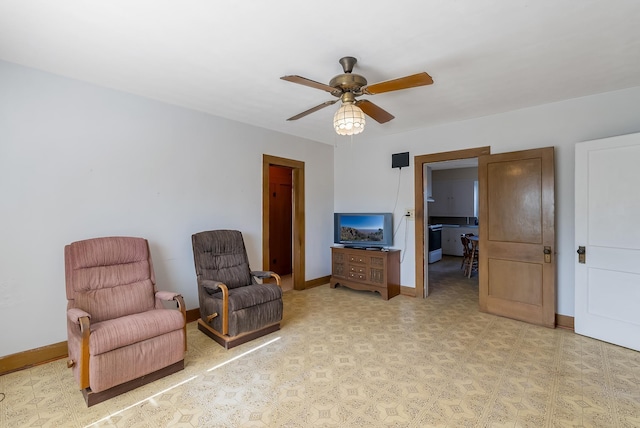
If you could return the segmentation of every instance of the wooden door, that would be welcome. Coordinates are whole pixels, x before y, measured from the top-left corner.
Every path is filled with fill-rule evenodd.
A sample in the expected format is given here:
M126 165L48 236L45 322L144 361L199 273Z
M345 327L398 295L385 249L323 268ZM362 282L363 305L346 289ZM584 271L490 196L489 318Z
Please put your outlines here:
M548 148L481 156L479 160L480 205L479 250L479 299L481 311L550 327L555 327L556 288L555 282L554 169L554 148Z
M640 193L637 188L640 181L640 169L637 164L640 159L640 134L633 134L576 144L576 158L575 181L575 229L576 249L584 247L584 263L575 254L575 332L584 335L640 351L640 235L640 230L637 226L637 217L640 210Z
M269 270L273 271L280 275L287 275L292 273L292 169L290 168L275 166L270 166L269 181L270 202L269 205L269 253L270 257Z

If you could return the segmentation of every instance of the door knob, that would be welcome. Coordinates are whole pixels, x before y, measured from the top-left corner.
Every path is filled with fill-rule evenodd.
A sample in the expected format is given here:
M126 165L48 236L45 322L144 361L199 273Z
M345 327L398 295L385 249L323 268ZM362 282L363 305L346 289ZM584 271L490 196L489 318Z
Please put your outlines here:
M578 262L582 264L586 263L586 251L585 246L579 246L577 252L577 254L579 255Z

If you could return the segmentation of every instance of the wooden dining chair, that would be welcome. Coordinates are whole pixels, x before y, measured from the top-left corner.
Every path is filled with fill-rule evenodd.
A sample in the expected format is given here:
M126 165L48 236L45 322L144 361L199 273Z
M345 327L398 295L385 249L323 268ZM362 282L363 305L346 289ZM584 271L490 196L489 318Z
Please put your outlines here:
M472 232L467 234L461 234L461 240L463 247L463 258L461 267L463 270L463 275L469 277L473 271L477 271L478 261L478 249L477 242L468 238L475 236Z
M479 242L477 239L473 240L467 238L470 245L469 253L470 252L466 273L467 277L471 278L472 273L478 271L479 259ZM469 235L472 236L474 235Z
M470 250L470 244L468 238L466 234L462 234L461 237L460 237L463 249L463 257L460 268L461 270L462 268L465 275L466 276L467 265L470 255L471 255Z

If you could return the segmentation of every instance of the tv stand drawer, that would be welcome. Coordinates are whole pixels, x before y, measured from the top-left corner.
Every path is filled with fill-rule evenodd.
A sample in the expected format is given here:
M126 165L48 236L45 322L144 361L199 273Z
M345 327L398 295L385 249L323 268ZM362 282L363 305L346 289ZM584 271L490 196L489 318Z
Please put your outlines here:
M367 262L367 258L359 255L350 254L348 255L349 259L349 262L352 263L366 264Z
M361 281L366 281L366 275L361 273L351 272L350 271L349 278L352 279L353 279Z
M366 268L361 266L357 266L351 265L349 267L350 274L351 273L365 274L366 272Z

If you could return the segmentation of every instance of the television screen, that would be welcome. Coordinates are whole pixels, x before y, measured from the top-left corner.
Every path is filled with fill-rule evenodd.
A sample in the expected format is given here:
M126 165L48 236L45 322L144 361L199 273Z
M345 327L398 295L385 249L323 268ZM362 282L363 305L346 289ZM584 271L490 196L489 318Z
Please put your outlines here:
M347 246L368 247L388 247L392 245L392 217L391 213L334 213L334 242Z

